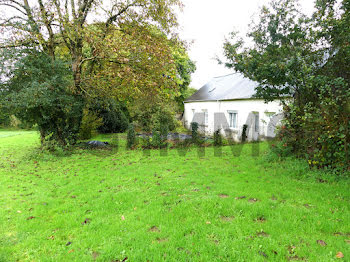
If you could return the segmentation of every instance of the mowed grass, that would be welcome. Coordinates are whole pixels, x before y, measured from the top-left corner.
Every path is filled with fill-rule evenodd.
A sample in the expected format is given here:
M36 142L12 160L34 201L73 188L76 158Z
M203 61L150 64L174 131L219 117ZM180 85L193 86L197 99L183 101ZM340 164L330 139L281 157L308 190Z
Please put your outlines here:
M38 134L33 131L0 131L0 261L206 261L279 261L298 260L317 261L350 260L350 182L345 179L317 179L318 173L308 170L302 162L291 160L280 162L269 162L264 153L268 147L266 143L260 143L260 157L252 156L252 145L245 145L239 157L240 146L224 147L221 157L214 157L214 148L207 148L198 156L197 149L193 148L186 154L175 149L169 150L166 154L156 150L146 152L124 150L125 141L121 138L119 150L75 150L71 155L61 156L40 153ZM344 257L336 258L340 251ZM98 138L108 140L109 136Z

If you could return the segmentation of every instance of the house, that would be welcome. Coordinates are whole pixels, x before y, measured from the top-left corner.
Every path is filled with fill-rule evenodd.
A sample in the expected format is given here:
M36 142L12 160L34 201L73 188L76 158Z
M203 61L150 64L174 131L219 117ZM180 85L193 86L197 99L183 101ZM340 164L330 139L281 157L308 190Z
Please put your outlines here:
M186 128L190 128L192 122L198 122L201 132L211 135L218 129L227 136L232 136L233 139L237 141L241 140L244 125L246 125L246 132L247 140L257 140L275 136L275 129L283 117L281 104L278 100L267 103L262 99L254 98L255 90L258 84L244 77L240 74L235 73L219 77L215 77L184 102L185 111L183 120Z

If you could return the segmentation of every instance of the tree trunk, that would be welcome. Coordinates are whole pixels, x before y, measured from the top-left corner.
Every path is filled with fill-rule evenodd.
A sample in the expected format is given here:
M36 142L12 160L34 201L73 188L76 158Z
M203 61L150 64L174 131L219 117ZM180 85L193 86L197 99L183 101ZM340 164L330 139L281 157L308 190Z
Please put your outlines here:
M82 91L81 86L81 74L82 68L81 70L82 54L82 47L77 47L72 50L72 66L73 76L75 88L78 94L81 94Z
M41 147L43 147L45 141L45 137L44 130L41 128L39 128L40 135Z

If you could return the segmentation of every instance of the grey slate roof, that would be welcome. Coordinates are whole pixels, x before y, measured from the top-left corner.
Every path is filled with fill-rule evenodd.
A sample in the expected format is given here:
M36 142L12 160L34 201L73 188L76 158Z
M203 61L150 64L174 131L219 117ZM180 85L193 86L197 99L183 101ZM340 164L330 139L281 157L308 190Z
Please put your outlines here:
M228 100L239 99L247 99L252 98L255 93L255 89L258 85L258 83L251 80L238 73L235 73L224 76L214 78L209 82L201 88L194 94L192 96L185 100L185 102L206 101Z

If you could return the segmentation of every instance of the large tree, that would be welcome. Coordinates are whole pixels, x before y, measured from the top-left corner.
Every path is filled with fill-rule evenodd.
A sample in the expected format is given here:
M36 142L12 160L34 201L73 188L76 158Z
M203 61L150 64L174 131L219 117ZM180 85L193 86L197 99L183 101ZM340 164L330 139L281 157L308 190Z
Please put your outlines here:
M98 59L93 52L89 53L83 53L84 42L87 33L88 21L100 22L100 29L102 34L98 40L103 41L109 37L111 30L114 35L114 29L133 34L132 30L127 31L126 26L136 26L141 29L146 24L154 24L160 30L166 33L170 33L172 28L177 24L174 8L181 6L180 0L112 0L107 3L96 0L38 0L34 1L22 0L0 0L0 5L6 12L2 17L0 24L3 34L3 38L0 47L4 48L30 46L35 46L50 55L53 60L56 58L57 47L63 44L68 48L70 57L75 89L79 93L83 92L84 88L84 82L82 82L82 69L86 61L90 61ZM118 52L118 46L114 47Z
M71 84L62 87L81 100L93 101L95 97L107 96L119 100L134 101L144 94L159 96L168 96L177 92L178 85L174 79L176 75L176 66L173 59L169 43L169 38L176 39L176 35L172 33L177 24L175 13L175 8L181 8L181 0L113 0L109 1L89 0L0 0L0 7L5 11L0 22L0 28L2 32L0 40L0 50L5 62L1 66L2 80L7 88L13 89L3 93L8 95L4 98L9 100L11 91L14 96L16 91L8 80L15 76L17 61L22 61L27 51L37 51L50 57L54 65L56 61L66 61L70 66ZM79 124L71 130L79 128ZM22 111L27 111L23 106Z
M349 165L349 151L347 146L350 141L349 131L350 125L349 117L350 111L350 80L349 76L350 62L350 21L349 17L350 5L350 0L336 1L320 0L316 1L316 10L314 14L308 17L302 13L296 0L273 0L269 6L264 6L261 10L259 19L251 25L248 35L248 43L234 33L224 42L224 51L227 59L224 65L242 73L247 77L258 82L257 96L269 101L276 99L281 99L285 107L285 129L281 132L283 139L283 146L304 157L308 158L313 165L324 166L342 166Z
M5 111L13 113L23 121L31 125L37 124L39 130L42 144L52 145L51 141L56 141L58 145L65 146L75 141L79 128L83 104L82 98L71 91L70 87L72 83L71 69L60 59L52 60L50 56L35 50L26 50L21 59L16 62L15 68L11 73L11 78L0 86L0 95L1 99L0 104Z

